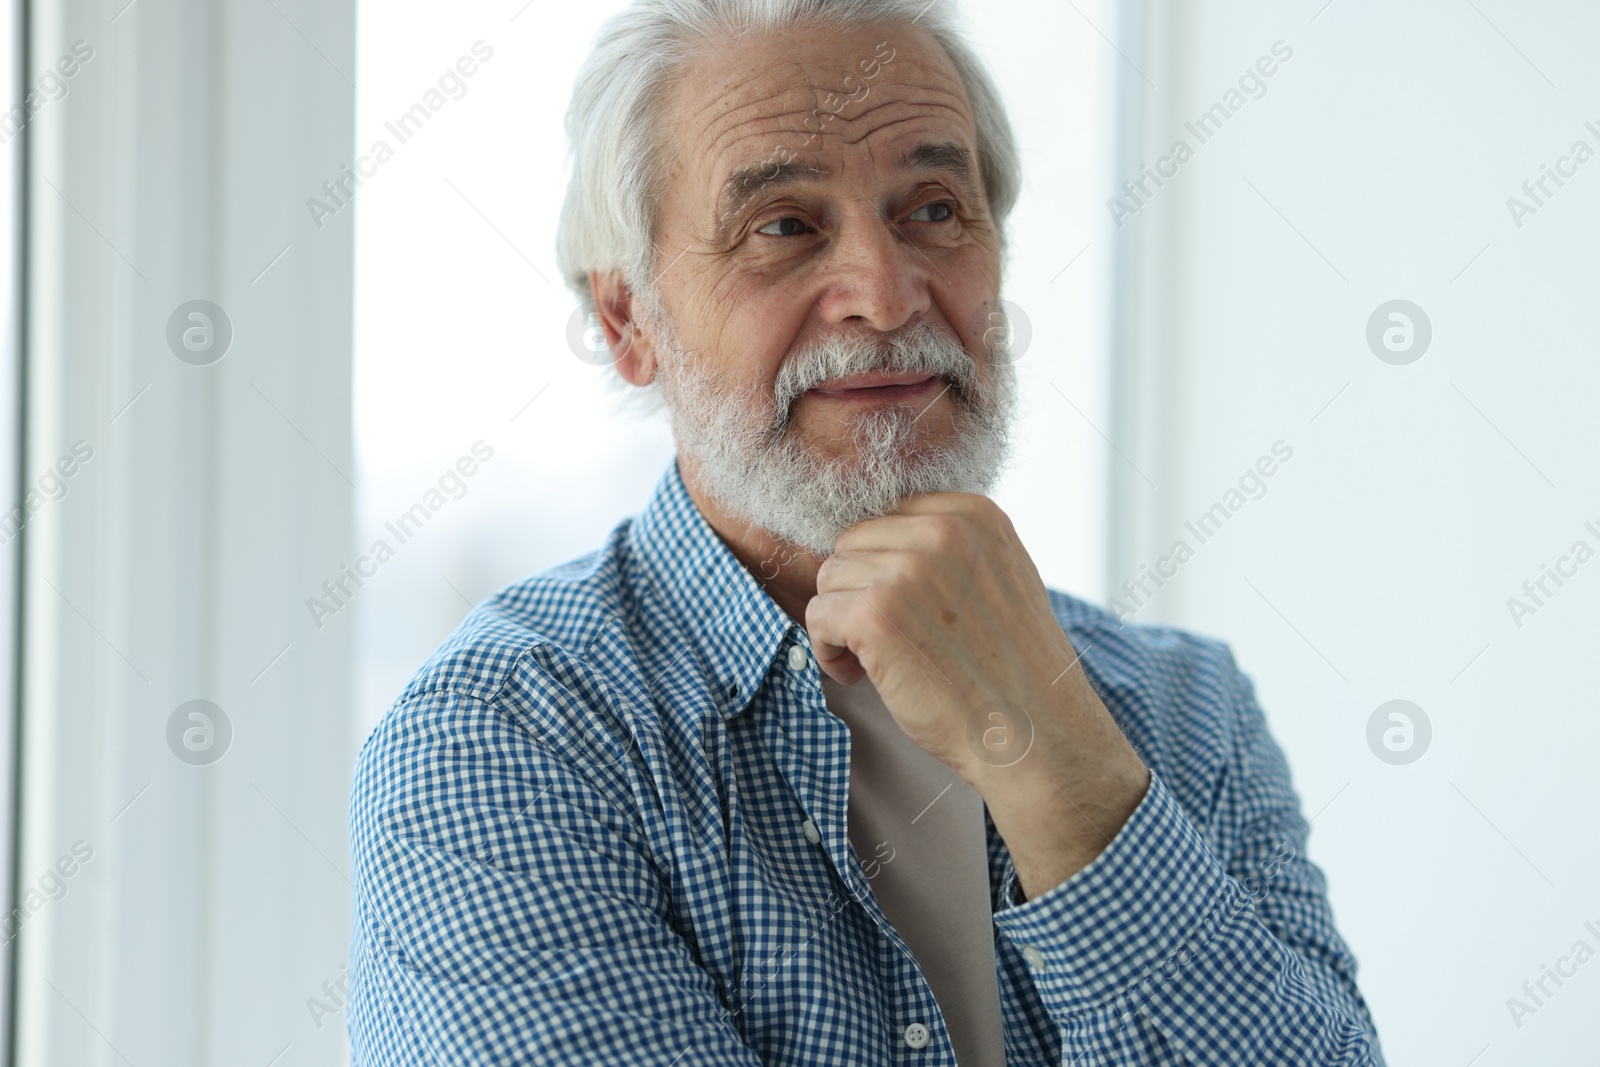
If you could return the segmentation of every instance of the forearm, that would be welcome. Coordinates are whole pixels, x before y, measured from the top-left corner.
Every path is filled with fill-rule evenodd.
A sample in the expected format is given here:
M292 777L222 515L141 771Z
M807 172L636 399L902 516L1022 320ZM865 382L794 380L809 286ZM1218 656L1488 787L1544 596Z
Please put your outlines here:
M1052 679L1041 670L1030 685L1019 684L984 721L994 720L993 728L975 736L970 717L965 746L951 763L983 798L997 831L1008 847L1022 890L1030 900L1068 881L1107 847L1148 792L1151 773L1087 677L1082 656L1063 630L1054 630L1054 648L1035 657L1051 665ZM991 732L1024 746L1020 757L988 748Z
M1381 1065L1382 1061L1364 1005L1354 987L1353 963L1332 930L1322 896L1300 852L1304 840L1296 836L1284 861L1261 873L1265 890L1260 900L1226 872L1158 777L1152 776L1147 795L1095 859L1064 881L1018 902L1003 896L994 916L997 928L1026 963L1047 1010L1061 1029L1064 1061L1146 1063L1183 1046L1194 1065L1251 1062ZM1187 1045L1197 1033L1212 1035L1203 1046Z

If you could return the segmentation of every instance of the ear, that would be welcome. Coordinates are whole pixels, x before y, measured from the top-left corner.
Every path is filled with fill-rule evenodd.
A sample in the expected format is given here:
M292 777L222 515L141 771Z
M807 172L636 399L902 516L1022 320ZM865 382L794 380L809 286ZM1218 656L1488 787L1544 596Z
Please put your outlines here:
M613 353L613 362L620 376L630 384L641 387L649 384L655 377L657 362L653 342L634 316L635 296L617 271L589 271L588 276L595 307L608 345Z

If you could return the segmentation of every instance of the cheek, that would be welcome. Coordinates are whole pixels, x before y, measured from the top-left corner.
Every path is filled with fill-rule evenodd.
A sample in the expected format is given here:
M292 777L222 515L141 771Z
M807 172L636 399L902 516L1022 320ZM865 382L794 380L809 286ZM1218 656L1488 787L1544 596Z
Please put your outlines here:
M985 333L1002 320L993 317L1000 311L998 267L993 255L986 249L972 247L944 271L952 283L935 291L935 296L947 320L954 327L968 353L983 355Z
M737 296L728 304L721 304L712 335L719 365L733 378L746 381L757 378L770 387L784 361L797 346L805 323L808 305L785 294L758 287L743 286Z
M979 364L981 370L986 370L991 361L991 349L1003 335L1006 323L999 301L974 294L964 294L952 301L945 313L966 353Z

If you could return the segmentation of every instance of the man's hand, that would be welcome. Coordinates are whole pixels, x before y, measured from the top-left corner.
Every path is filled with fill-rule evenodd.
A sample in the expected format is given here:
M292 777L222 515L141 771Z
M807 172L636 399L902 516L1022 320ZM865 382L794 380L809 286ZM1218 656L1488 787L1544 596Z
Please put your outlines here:
M949 765L983 796L1030 899L1061 883L1099 854L1143 797L1149 774L1085 678L1077 653L1051 610L1043 582L1004 512L985 496L933 492L906 498L894 512L845 529L817 574L817 594L805 608L806 627L823 670L844 685L868 676L901 729L927 751Z

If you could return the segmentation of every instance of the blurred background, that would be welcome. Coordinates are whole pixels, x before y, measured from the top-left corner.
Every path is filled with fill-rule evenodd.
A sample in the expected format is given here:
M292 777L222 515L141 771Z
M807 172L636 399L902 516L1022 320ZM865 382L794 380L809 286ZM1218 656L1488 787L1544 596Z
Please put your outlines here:
M621 3L151 0L47 5L5 0L0 36L3 372L0 376L0 693L0 862L4 862L3 1049L11 1064L311 1065L348 1063L344 1014L350 898L346 805L355 751L413 672L477 601L519 578L596 548L614 523L639 510L673 454L667 422L618 410L599 367L569 342L577 306L554 270L554 226L564 187L563 108L594 31ZM988 0L966 6L970 34L1003 92L1022 147L1023 193L1011 217L1005 294L1023 343L1015 459L997 493L1049 584L1138 620L1185 626L1230 642L1284 748L1390 1064L1593 1064L1600 1041L1600 963L1570 963L1577 941L1600 953L1600 858L1594 845L1600 732L1600 483L1595 462L1600 196L1600 8L1570 0L1211 2ZM476 448L492 457L438 495L441 475ZM422 502L430 516L398 544L386 526ZM1523 989L1562 967L1536 1004ZM381 538L393 557L361 563Z

